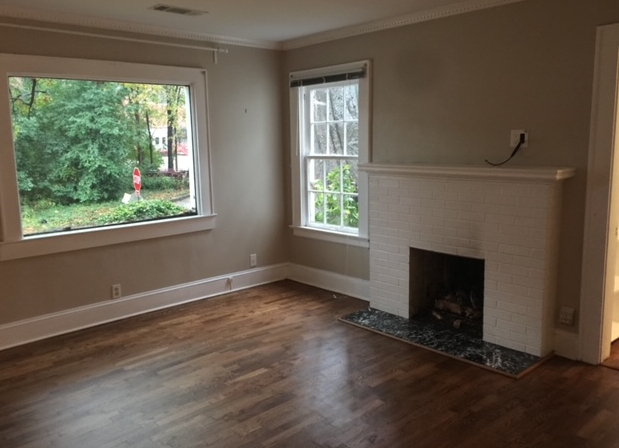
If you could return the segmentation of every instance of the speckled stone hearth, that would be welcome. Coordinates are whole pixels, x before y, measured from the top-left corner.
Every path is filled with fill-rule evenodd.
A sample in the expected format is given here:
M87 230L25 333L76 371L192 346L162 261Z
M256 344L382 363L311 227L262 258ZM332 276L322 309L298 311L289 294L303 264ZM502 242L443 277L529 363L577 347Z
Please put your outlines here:
M378 310L370 308L344 316L340 320L419 346L433 350L498 372L512 377L519 378L544 359L543 358L514 350L481 340L470 335L447 328L428 319L408 319Z

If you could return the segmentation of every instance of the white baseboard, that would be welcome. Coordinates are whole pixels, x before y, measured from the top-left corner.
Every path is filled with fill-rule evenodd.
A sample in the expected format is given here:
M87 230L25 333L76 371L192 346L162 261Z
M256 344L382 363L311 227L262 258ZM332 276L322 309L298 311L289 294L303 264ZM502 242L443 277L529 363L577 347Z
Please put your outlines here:
M555 329L554 350L555 354L573 360L581 360L580 347L579 335L575 333L567 332L559 329Z
M106 323L141 314L252 287L285 279L288 277L289 263L283 263L234 273L138 294L111 301L107 301L2 325L0 325L0 350Z
M290 263L289 267L288 278L302 283L354 297L369 301L369 280L364 280L327 271Z

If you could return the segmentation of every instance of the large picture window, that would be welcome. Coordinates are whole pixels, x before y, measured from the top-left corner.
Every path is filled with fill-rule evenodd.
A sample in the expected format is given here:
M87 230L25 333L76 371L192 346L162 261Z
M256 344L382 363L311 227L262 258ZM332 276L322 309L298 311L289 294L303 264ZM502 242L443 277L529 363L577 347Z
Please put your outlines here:
M295 234L362 245L367 245L367 176L359 170L359 164L368 162L369 124L369 61L295 73L291 74L291 95L293 163L294 223Z
M0 55L0 73L6 80L0 90L0 103L10 120L2 120L0 181L2 229L1 259L9 259L208 229L214 225L211 206L206 122L206 74L203 70L52 58Z

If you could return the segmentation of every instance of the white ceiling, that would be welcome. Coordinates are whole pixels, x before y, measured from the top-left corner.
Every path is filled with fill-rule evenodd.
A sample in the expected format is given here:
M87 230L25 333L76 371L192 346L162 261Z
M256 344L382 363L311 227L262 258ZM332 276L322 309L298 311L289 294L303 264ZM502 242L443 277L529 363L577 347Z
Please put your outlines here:
M378 22L396 24L417 17L433 18L451 12L455 13L513 2L518 0L0 0L0 15L17 18L52 21L60 23L93 25L106 28L143 31L162 34L192 37L196 36L227 38L231 42L236 40L268 47L283 46L287 43L322 34L347 29L348 34L359 34L352 31L351 27L369 26ZM209 12L200 16L185 16L151 10L156 3Z

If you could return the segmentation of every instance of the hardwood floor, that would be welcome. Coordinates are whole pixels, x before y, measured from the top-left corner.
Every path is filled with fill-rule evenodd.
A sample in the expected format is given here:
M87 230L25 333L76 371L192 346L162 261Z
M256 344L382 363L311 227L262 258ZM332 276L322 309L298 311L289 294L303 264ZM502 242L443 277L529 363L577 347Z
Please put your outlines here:
M338 317L365 306L364 302L292 282L286 281L138 317L0 352L0 446L4 448L25 447L95 448L286 447L414 447L419 448L464 447L619 447L619 371L586 365L555 357L521 380L515 380L337 321Z

